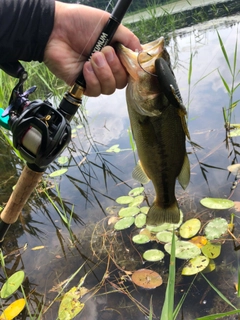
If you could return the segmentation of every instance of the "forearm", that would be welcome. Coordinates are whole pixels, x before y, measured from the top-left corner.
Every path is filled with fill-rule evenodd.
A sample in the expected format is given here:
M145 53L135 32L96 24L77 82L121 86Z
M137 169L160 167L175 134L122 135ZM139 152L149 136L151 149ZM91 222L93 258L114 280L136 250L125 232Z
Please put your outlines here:
M55 0L1 0L0 7L0 63L21 60L28 61L35 60L42 61L45 47L53 28L54 22L54 18Z

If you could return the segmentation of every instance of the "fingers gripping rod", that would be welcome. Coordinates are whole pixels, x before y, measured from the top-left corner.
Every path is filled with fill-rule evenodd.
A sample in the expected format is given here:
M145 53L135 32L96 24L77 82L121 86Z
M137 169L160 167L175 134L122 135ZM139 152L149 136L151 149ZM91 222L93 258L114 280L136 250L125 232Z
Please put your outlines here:
M74 84L64 96L57 110L53 110L50 103L37 100L32 102L27 99L29 93L33 92L35 89L31 88L23 94L22 91L13 90L15 101L17 105L17 109L11 111L12 106L10 102L10 111L9 126L13 133L13 144L20 152L27 163L4 209L1 214L0 229L0 241L3 241L5 235L9 227L12 223L16 222L25 204L28 200L31 194L41 179L42 176L47 167L66 146L70 140L71 130L69 123L74 116L82 102L82 98L86 84L82 71ZM118 0L109 19L96 42L89 56L89 60L94 52L99 51L110 42L130 4L133 0ZM12 72L7 64L5 69L10 70L10 76ZM53 129L55 130L49 130L49 123ZM43 121L49 121L44 126ZM18 101L20 95L21 106ZM8 111L2 113L6 116ZM3 69L4 65L0 65ZM21 108L23 104L25 108ZM16 91L18 95L16 98Z

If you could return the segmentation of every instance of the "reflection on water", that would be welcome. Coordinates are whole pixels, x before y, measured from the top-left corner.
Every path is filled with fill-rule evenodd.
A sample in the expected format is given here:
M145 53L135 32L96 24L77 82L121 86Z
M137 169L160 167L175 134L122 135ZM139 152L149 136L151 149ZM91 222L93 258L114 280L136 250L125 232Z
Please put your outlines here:
M114 204L115 198L128 192L130 187L137 186L130 176L134 163L134 157L130 148L128 131L129 123L123 89L108 97L89 98L86 102L87 114L89 125L81 128L76 125L76 135L65 154L69 157L69 169L66 175L55 180L48 179L47 185L49 194L57 206L69 216L73 211L72 230L76 245L73 245L67 227L61 220L57 211L50 203L46 195L39 189L38 194L32 197L24 210L22 219L11 227L3 247L6 254L28 242L28 249L20 249L21 255L15 252L6 258L7 267L10 273L22 268L26 271L28 281L25 285L26 291L31 294L31 302L33 306L45 296L46 306L53 300L62 283L78 269L86 259L87 262L83 269L69 285L68 289L77 284L79 280L88 270L93 270L86 279L84 284L89 290L100 283L102 286L97 293L90 292L87 296L86 307L77 319L114 319L135 319L146 319L143 313L153 295L154 314L159 318L166 286L150 291L132 287L129 281L120 281L124 268L131 271L135 268L150 267L148 263L144 263L130 241L130 232L114 234L106 231L112 227L107 225L105 208ZM191 166L191 183L185 193L177 186L179 202L186 218L199 217L205 221L214 216L224 217L228 220L232 211L215 211L204 209L198 201L205 196L220 197L229 197L234 176L228 174L226 168L234 158L239 161L239 141L237 137L226 149L224 124L222 108L229 105L229 97L224 89L218 70L230 84L231 77L219 45L216 29L217 27L228 53L229 61L233 61L235 44L237 37L238 25L232 16L230 26L223 25L221 21L209 22L208 27L201 25L178 31L171 35L168 46L183 99L189 110L189 130L193 141L202 147L194 153L192 146L188 144ZM226 311L227 307L199 275L190 292L183 309L183 318L189 320L212 313ZM234 251L232 241L228 240L224 245L222 255L216 260L217 270L207 276L234 305L239 304L234 292L233 283L237 280L238 252ZM1 181L6 181L13 175L15 180L1 185L2 194L0 202L5 202L10 194L9 186L15 183L20 164L10 151L2 151L1 164L6 174ZM177 303L192 281L192 277L182 278L178 273L176 287L176 301ZM160 272L166 284L169 260L151 267ZM45 319L57 319L58 301L47 312ZM117 143L123 151L117 154L105 152L108 148ZM233 123L240 123L239 105L234 111ZM153 199L153 190L151 184L145 187L149 200ZM238 201L240 197L240 189L237 187L231 199ZM192 75L188 84L188 73L191 53L192 55ZM58 182L62 200L58 196L55 188L51 188L51 184ZM236 212L235 235L239 233L239 220ZM123 289L127 286L133 298L128 298ZM60 167L56 162L48 170L53 171ZM31 251L35 246L44 246L42 250ZM234 96L235 102L240 98L239 89ZM177 266L181 266L184 262L179 260Z

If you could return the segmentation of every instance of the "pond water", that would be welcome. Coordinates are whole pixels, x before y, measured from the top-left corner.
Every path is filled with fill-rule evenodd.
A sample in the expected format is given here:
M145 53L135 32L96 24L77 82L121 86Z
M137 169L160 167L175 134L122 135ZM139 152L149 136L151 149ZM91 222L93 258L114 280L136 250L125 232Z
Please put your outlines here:
M118 196L125 195L134 187L140 186L131 177L132 170L135 165L135 159L129 143L129 120L127 112L124 90L118 90L113 95L86 99L85 104L88 122L81 128L77 123L73 125L76 129L70 146L64 153L69 159L68 173L56 179L47 178L48 173L62 167L56 162L51 165L46 175L49 196L58 208L64 207L67 217L74 211L70 232L45 194L39 189L26 206L21 219L11 227L3 244L7 270L10 274L19 269L24 269L27 277L24 286L27 295L31 296L31 303L30 307L34 309L39 302L44 302L47 307L60 290L60 286L69 277L86 261L84 267L70 283L67 288L77 285L80 279L89 271L84 286L91 290L85 297L86 307L76 319L98 320L103 319L147 319L144 310L149 308L151 296L155 317L159 319L165 293L168 269L168 258L163 262L154 264L144 263L130 240L133 230L108 234L108 214L104 211L108 207L116 205L115 200ZM238 238L240 230L239 221L240 213L233 210L210 210L201 206L199 202L204 196L228 198L235 178L226 169L235 157L238 163L240 140L236 137L226 148L226 131L224 127L223 108L229 106L229 98L219 74L230 84L232 80L226 61L221 50L217 34L217 29L226 48L230 63L233 64L235 45L238 37L239 19L238 15L227 18L214 20L177 31L169 35L167 45L184 103L188 108L188 125L192 140L202 148L194 148L189 142L187 146L191 167L191 181L185 193L177 184L176 193L185 218L198 217L204 222L215 216L229 219L232 212L236 213L234 234ZM211 288L199 274L187 297L178 319L191 320L201 316L229 310L228 306ZM234 305L239 307L239 300L235 293L234 284L237 280L238 252L234 250L233 242L230 236L224 243L220 257L216 259L217 270L208 274L208 278ZM151 267L163 276L164 283L159 289L147 290L134 287L129 281L122 281L124 267L129 270ZM1 187L2 191L1 202L6 202L21 169L21 164L11 151L2 144L1 166L4 167ZM193 277L182 277L179 270L176 280L176 303L193 281ZM59 302L55 302L44 315L44 319L56 319ZM147 198L150 203L154 200L154 191L150 182L145 188ZM233 112L231 123L240 123L240 113L238 105ZM234 202L240 200L240 190L237 186L231 198ZM118 143L121 151L117 153L105 151L110 147ZM188 72L192 54L192 71L191 80L188 84ZM234 102L240 99L240 88L234 94ZM180 271L183 261L177 260L177 266ZM53 184L58 184L60 197ZM30 250L38 246L44 246L38 250ZM240 81L239 73L235 84ZM22 296L17 292L14 297ZM234 316L227 319L238 319ZM1 281L5 282L2 274Z

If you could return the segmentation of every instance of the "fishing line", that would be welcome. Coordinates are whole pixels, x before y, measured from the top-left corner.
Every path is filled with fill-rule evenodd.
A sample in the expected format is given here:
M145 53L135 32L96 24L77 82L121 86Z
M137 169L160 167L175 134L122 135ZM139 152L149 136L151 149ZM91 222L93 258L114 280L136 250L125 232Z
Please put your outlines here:
M153 56L151 54L147 52L142 51L138 53L137 60L138 63L140 68L146 73L152 76L157 77L159 76L156 74L154 74L148 71L143 68L140 61L139 60L140 54L144 53L151 57Z

